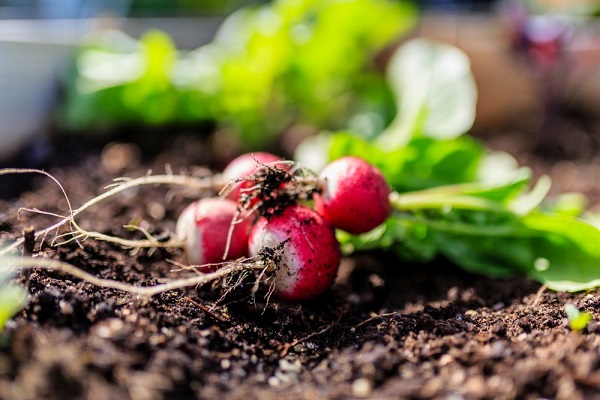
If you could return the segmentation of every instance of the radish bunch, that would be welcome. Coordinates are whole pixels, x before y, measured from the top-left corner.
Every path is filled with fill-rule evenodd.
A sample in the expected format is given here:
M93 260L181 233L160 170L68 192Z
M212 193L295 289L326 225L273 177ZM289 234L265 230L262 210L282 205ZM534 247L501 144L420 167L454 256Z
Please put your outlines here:
M326 291L334 282L341 257L339 244L335 235L335 227L354 234L364 233L381 224L390 213L389 188L383 176L375 167L356 157L344 157L332 162L318 176L296 177L289 163L284 163L280 157L267 153L242 154L225 168L223 175L231 184L225 198L202 199L187 207L182 213L177 224L177 236L183 243L189 262L200 265L201 271L213 271L216 263L248 256L273 264L273 294L282 299L292 301L309 300ZM308 206L310 198L314 198L314 209Z

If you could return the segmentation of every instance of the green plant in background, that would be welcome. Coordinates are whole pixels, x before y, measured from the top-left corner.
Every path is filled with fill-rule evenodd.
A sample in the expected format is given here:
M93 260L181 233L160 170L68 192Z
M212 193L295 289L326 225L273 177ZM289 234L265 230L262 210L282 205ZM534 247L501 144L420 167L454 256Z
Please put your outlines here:
M177 60L177 54L171 39L160 31L150 31L138 42L118 32L109 32L104 40L89 46L82 51L77 58L77 62L69 72L67 103L63 115L65 124L73 129L82 130L93 127L98 130L113 128L120 125L133 123L153 125L173 121L177 112L180 101L178 94L170 79L170 74Z
M571 304L565 304L565 312L569 320L569 325L571 330L575 332L579 332L586 328L589 322L593 319L592 315L588 312L584 311L580 311L575 305Z
M26 305L28 296L26 290L21 286L8 283L10 276L6 271L0 270L0 332L3 328L7 321L11 318Z
M224 21L212 42L186 54L178 53L169 38L163 33L149 31L139 42L113 33L82 48L67 78L67 93L63 116L64 126L71 130L106 129L125 123L149 124L182 123L210 120L235 131L250 148L263 145L294 124L309 124L318 129L344 129L351 116L363 116L363 130L367 133L382 129L396 114L393 99L382 75L376 72L373 59L379 51L410 28L416 20L415 9L406 3L388 0L310 0L288 1L280 0L267 5L244 8L234 13Z
M182 17L183 16L198 15L202 16L227 13L232 11L232 10L251 3L255 4L259 1L241 0L130 0L128 15L130 17L165 15Z
M223 115L231 116L241 132L250 142L279 133L294 122L308 123L320 128L344 128L350 116L362 111L377 109L376 114L389 118L393 115L384 109L391 105L383 78L374 72L371 65L374 55L413 24L413 9L398 2L365 0L350 1L279 1L268 7L243 10L231 16L216 35L214 46L226 50L222 65L221 107Z

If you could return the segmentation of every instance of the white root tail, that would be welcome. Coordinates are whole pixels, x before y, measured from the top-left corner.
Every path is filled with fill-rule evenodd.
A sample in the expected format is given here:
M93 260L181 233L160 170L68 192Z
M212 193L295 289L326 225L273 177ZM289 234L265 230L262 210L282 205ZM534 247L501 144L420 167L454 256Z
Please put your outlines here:
M99 287L110 288L130 293L148 298L161 293L178 289L195 286L200 286L210 282L238 272L256 270L263 270L268 267L262 260L252 259L224 263L222 267L215 272L177 279L153 286L145 287L141 287L109 279L100 278L82 270L70 264L61 261L37 258L8 256L10 257L3 257L0 261L0 270L9 268L28 269L40 268L50 270L54 270L69 274Z
M96 204L108 198L126 190L137 186L162 184L167 185L183 186L200 191L219 190L226 184L220 175L199 178L181 175L150 175L120 182L112 186L110 190L91 199L76 209L72 209L69 199L62 185L51 175L45 171L34 169L0 169L0 175L34 173L45 175L54 181L60 188L68 204L70 216L62 216L60 221L46 228L35 233L35 239L46 236L51 232L56 230L68 223L72 225L74 240L85 238L93 238L100 240L113 242L128 248L153 247L181 247L182 243L176 240L161 242L153 238L146 240L127 240L91 231L86 231L77 225L74 218L79 214ZM8 246L0 250L0 256L15 250L24 243L24 238L20 238Z

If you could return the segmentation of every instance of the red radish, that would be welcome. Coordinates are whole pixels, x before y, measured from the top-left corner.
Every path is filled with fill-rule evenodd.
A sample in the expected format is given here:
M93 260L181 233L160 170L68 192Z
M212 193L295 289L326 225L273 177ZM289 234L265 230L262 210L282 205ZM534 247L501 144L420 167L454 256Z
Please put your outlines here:
M176 233L178 238L185 241L184 247L188 260L191 264L198 265L217 263L223 262L228 240L229 238L229 247L227 251L226 259L231 260L246 256L248 248L249 222L245 219L235 224L231 236L229 234L232 222L238 217L237 204L231 200L219 198L205 198L194 202L184 209L177 222Z
M277 249L282 245L280 258L275 257L276 269L274 284L274 294L282 299L292 301L301 301L311 299L327 290L333 284L341 258L339 244L336 239L333 228L319 215L311 209L304 206L295 205L286 208L282 214L276 215L269 219L261 218L251 230L249 242L249 251L251 256L261 254L267 249Z
M223 171L223 177L227 180L233 181L245 178L255 173L260 166L260 164L267 164L279 161L283 161L283 158L267 152L257 152L255 153L247 153L240 156L231 161ZM254 186L256 183L250 180L233 183L231 190L227 195L228 198L237 202L242 194L242 190Z
M329 223L338 228L354 234L359 234L369 231L384 222L388 216L391 208L389 200L390 189L383 175L377 168L360 158L352 156L346 156L332 162L325 167L318 176L322 186L322 192L314 195L315 210L325 218Z

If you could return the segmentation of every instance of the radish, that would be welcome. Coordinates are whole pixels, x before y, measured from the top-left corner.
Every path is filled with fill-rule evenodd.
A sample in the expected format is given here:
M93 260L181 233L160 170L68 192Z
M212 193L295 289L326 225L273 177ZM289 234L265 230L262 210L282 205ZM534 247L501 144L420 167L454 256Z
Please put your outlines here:
M315 209L327 221L337 228L341 229L353 234L359 234L369 231L384 222L388 216L391 208L389 198L390 189L383 175L377 168L360 158L352 156L346 156L332 162L325 167L319 175L321 193L315 193L314 198Z
M227 198L238 202L244 190L252 187L257 183L252 180L244 180L257 172L261 165L262 164L266 164L283 161L283 158L267 152L257 152L255 153L246 153L234 159L227 165L222 174L224 179L230 181L238 181L231 185L231 189L227 195ZM278 168L286 169L279 165Z
M261 218L250 231L249 250L251 256L264 255L272 256L276 268L273 291L276 296L282 299L292 301L301 301L311 299L327 290L334 282L341 257L339 244L336 239L332 226L313 210L304 206L295 205L285 208L281 214L273 216L269 219Z
M248 248L249 223L247 219L238 220L239 213L237 204L231 200L219 198L205 198L194 202L184 209L177 222L176 229L177 238L182 241L188 260L191 264L198 265L220 263L225 259L230 260L246 256ZM203 269L203 271L215 270L213 265Z

